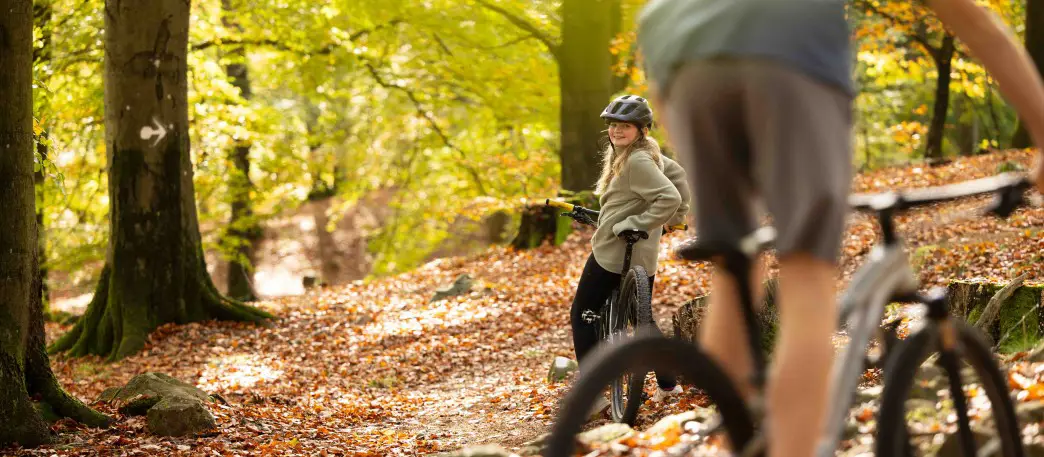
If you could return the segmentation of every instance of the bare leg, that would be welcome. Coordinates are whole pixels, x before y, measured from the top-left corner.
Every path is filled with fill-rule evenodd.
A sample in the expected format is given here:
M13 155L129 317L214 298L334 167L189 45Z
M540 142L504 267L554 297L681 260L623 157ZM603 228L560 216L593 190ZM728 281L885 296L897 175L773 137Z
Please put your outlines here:
M718 363L738 388L739 392L748 400L754 392L749 380L753 370L753 363L748 346L739 298L735 280L723 267L716 265L712 279L712 287L707 311L699 331L699 343L702 349ZM762 260L757 262L751 276L751 288L756 307L760 307L764 295L762 285L766 276L765 262Z
M779 297L780 329L776 356L772 365L766 394L767 406L767 424L770 430L769 455L773 457L813 457L818 439L824 429L829 395L829 374L834 353L831 340L837 320L835 281L836 265L804 254L793 254L780 261Z

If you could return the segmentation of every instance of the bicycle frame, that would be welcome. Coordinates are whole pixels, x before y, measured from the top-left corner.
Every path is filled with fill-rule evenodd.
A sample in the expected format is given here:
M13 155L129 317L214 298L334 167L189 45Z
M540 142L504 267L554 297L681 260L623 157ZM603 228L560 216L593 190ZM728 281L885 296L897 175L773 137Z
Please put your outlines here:
M862 372L866 369L865 358L874 331L883 331L881 323L887 304L894 301L918 302L928 306L932 318L928 325L937 325L949 318L944 299L925 297L918 293L920 282L911 265L896 232L893 218L897 210L892 208L875 211L881 227L882 240L872 248L866 260L856 272L839 300L839 330L849 328L849 339L840 356L835 358L831 368L830 385L831 398L826 430L820 436L816 453L817 457L829 457L834 455L840 442L846 417L854 399ZM755 362L754 383L761 389L765 367L754 344L757 328L753 323L753 309L750 294L743 294L744 286L740 292ZM991 211L1003 216L1014 210L1022 201L1021 190L1028 187L1028 181L1022 181L996 190L1003 190ZM996 177L964 184L973 190L991 184L996 185ZM736 278L745 278L747 269L744 263L728 268ZM766 246L766 240L754 241L756 237L753 233L740 242L748 246ZM956 198L962 195L952 189L946 198ZM756 250L747 248L748 262L756 254Z
M886 306L894 298L916 294L919 282L899 242L885 243L873 247L867 260L857 271L840 299L840 328L848 321L849 339L840 357L835 358L830 379L831 397L829 414L827 418L827 428L820 440L817 456L822 457L833 456L840 442L846 417L855 396L860 378L865 369L864 360L873 332L879 330Z

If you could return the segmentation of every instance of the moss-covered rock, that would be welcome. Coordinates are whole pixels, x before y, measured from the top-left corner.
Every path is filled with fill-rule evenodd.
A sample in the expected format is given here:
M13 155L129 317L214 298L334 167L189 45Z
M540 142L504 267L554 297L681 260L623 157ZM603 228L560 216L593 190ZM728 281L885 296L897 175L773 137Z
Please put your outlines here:
M1044 285L1021 285L1001 305L997 320L986 330L992 341L1001 343L1000 350L1004 352L1014 352L1032 348L1044 335L1044 311L1040 307ZM950 301L950 310L953 315L964 318L971 323L976 322L990 300L1007 283L994 283L982 280L961 280L950 282L948 286Z
M147 410L147 424L150 431L156 435L167 436L183 436L198 433L216 426L216 422L213 416L207 409L200 400L194 398L171 396L164 399Z
M137 375L123 387L114 387L106 389L99 397L99 401L116 404L121 413L127 415L147 415L149 430L156 434L168 436L177 436L195 433L214 426L214 418L206 408L207 404L214 401L213 397L200 389L163 373L150 372Z

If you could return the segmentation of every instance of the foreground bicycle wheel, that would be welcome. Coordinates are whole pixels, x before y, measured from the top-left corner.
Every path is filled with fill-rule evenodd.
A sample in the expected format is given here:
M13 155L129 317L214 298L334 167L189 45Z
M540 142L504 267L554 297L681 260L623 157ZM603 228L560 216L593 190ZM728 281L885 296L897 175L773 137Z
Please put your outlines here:
M563 401L556 421L546 442L543 457L572 457L576 443L575 438L587 421L587 414L597 398L605 388L624 373L646 373L653 370L663 370L682 374L708 397L720 414L722 428L734 449L742 449L753 438L754 426L748 409L724 372L694 345L685 341L665 337L655 332L640 329L636 335L617 344L601 345L589 354L584 370Z
M881 403L877 418L878 430L875 446L875 456L921 456L920 447L913 440L926 434L910 430L907 421L907 402L914 388L924 388L916 384L916 373L931 355L939 354L938 363L945 375L946 383L935 387L948 390L950 399L957 410L958 422L958 455L969 457L977 455L999 455L1007 457L1021 457L1025 454L1021 442L1021 435L1007 381L992 353L990 347L979 333L962 322L955 322L957 337L956 350L949 353L939 353L941 331L935 326L929 326L900 343L885 368L885 379ZM964 387L970 384L966 378L969 370L961 370L961 362L970 367L989 400L989 410L995 430L976 437L967 421L968 411ZM966 401L953 402L958 395Z

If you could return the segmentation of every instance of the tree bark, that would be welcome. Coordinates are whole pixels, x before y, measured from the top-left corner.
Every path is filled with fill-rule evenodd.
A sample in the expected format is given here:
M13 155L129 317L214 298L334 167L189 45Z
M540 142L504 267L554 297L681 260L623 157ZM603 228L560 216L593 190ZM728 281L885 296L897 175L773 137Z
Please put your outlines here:
M41 46L33 50L33 68L40 68L49 63L52 55L51 45L52 29L50 23L53 16L53 8L50 0L35 0L33 4L33 15L34 27L39 30L41 35L39 39ZM36 210L38 256L41 279L38 291L46 313L49 307L49 290L47 286L46 245L43 204L38 204ZM37 140L36 149L41 165L40 169L34 173L34 182L37 202L44 202L45 176L43 162L48 159L47 131L45 129ZM45 101L43 109L45 112L48 105Z
M1025 16L1025 46L1038 71L1044 74L1044 0L1027 0ZM1020 117L1014 136L1011 141L1011 148L1026 148L1034 145Z
M562 7L562 43L558 57L561 99L560 104L561 143L560 154L562 186L564 190L576 192L592 190L599 174L600 151L599 140L605 127L604 123L598 116L610 100L613 79L612 70L612 58L609 48L611 38L612 6L616 2L612 0L564 0Z
M109 167L110 235L106 264L90 305L75 327L52 346L52 351L68 351L73 356L96 354L115 361L143 349L148 334L162 323L185 323L213 319L263 322L272 315L219 295L205 267L193 188L188 118L186 61L190 3L179 0L158 0L151 2L127 2L108 0L105 5L105 99L107 156Z
M253 284L252 275L256 259L256 244L260 239L261 229L253 215L251 197L253 186L249 176L250 170L250 161L249 156L251 145L249 141L240 140L232 150L230 160L233 166L228 186L231 200L231 215L228 234L235 247L235 253L228 266L227 291L228 295L242 301L253 301L258 298ZM226 74L232 81L233 86L239 89L241 97L248 101L252 95L244 50L241 46L231 49L228 57L233 62L226 66ZM241 33L241 27L232 18L234 13L230 0L222 0L223 22L226 27Z
M0 100L4 101L4 109L0 110L0 215L0 252L4 253L0 267L0 446L14 443L25 446L34 446L50 442L50 433L47 425L30 398L35 398L58 413L94 425L105 425L109 419L91 410L63 390L52 373L47 355L43 350L44 335L42 302L38 293L40 281L33 168L32 67L33 61L32 42L33 20L31 0L11 0L5 6L4 14L0 16Z
M943 140L949 104L952 62L952 58L955 52L954 36L946 32L942 44L934 58L938 74L932 115L925 152L925 159L941 159L943 155Z
M634 51L636 46L632 45L631 53L627 54L622 53L617 55L613 64L614 68L622 64L627 71L622 74L617 74L615 70L612 73L612 85L610 89L610 94L614 94L622 91L627 88L630 78L629 70L635 65L635 60ZM623 8L620 0L609 0L610 26L610 35L612 41L623 32Z

